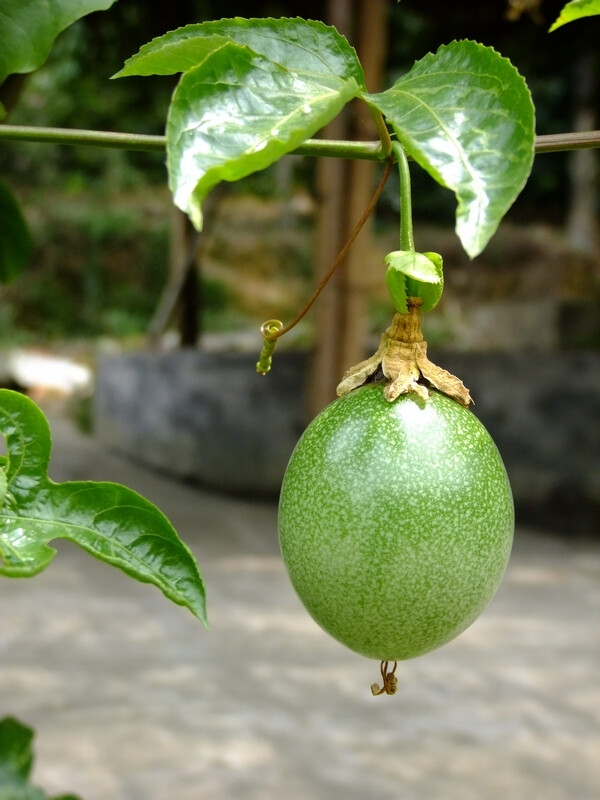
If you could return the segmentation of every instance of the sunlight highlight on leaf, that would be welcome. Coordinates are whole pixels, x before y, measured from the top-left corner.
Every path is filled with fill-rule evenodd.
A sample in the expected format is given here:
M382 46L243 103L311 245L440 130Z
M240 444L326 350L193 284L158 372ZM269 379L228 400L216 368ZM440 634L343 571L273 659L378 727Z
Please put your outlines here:
M364 98L385 115L398 139L409 154L441 184L454 191L457 197L456 231L467 253L472 257L481 252L525 184L533 163L535 135L533 102L524 80L510 63L491 48L469 41L460 41L442 47L434 54L429 54L419 61L387 91Z
M552 32L566 24L586 17L600 15L600 0L571 0L571 2L567 3L562 10L559 16L551 26L548 32Z
M202 229L201 203L211 189L222 180L235 181L269 165L297 147L335 117L347 102L359 93L360 87L353 78L343 79L330 75L315 75L285 68L251 51L247 47L231 42L206 57L203 63L183 75L174 95L167 124L167 158L170 185L176 204L189 215L196 228Z

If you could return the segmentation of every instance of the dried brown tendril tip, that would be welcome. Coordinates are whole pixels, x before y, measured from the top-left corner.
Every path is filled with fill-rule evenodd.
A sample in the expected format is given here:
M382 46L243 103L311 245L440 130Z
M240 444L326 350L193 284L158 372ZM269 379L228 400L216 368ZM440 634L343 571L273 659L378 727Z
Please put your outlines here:
M378 696L383 694L394 695L397 691L398 680L395 674L397 667L397 662L394 660L392 669L388 671L389 661L382 661L380 667L383 684L381 687L376 683L371 684L371 691L374 696Z

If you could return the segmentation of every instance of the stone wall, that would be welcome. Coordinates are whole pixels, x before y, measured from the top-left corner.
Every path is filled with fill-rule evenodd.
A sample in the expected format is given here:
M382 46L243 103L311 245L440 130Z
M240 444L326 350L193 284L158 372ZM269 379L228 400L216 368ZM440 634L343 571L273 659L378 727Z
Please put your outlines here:
M174 476L195 481L212 488L259 497L276 496L287 460L305 424L304 397L306 358L301 354L278 354L272 375L262 378L254 371L255 356L243 354L215 354L184 350L167 353L142 352L103 358L99 366L95 411L95 431L109 446ZM503 456L510 477L520 520L574 533L596 533L600 528L600 354L596 352L469 354L434 353L436 362L463 378L475 400L474 411L488 428Z

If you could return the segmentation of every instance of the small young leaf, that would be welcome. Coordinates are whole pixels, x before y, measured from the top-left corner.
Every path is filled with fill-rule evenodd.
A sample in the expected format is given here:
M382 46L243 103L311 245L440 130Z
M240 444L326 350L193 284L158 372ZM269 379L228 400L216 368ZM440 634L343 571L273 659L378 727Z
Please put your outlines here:
M421 308L421 312L427 312L433 309L438 303L442 295L444 286L443 267L443 260L440 254L433 252L426 252L422 254L431 264L432 262L439 280L428 282L416 280L412 277L408 276L406 282L407 296L412 297L420 297L423 301Z
M548 31L551 32L568 23L574 21L590 16L600 15L600 0L572 0L564 6L559 16L552 25Z
M95 11L108 9L116 0L54 0L50 2L45 0L2 0L0 12L0 85L7 76L14 73L28 73L38 68L46 61L55 39L67 27L80 18Z
M248 47L231 42L213 52L199 65L184 74L174 94L167 123L167 158L170 185L176 205L187 212L196 228L202 229L201 202L210 190L222 180L235 181L267 166L294 149L332 119L361 90L355 79L291 70L252 52Z
M386 255L383 262L389 267L401 272L407 276L423 282L432 283L441 283L441 277L438 268L427 256L427 255L412 251L393 251Z
M419 297L424 301L420 309L426 313L437 305L443 290L443 268L441 255L434 253L419 253L412 251L393 251L384 257L384 262L388 267L386 274L386 283L396 309L401 313L407 313L407 297Z
M17 201L7 185L0 181L0 237L0 283L7 283L16 277L28 265L32 252L32 244L28 227Z
M335 28L318 21L305 20L300 18L256 18L244 19L239 17L189 25L170 32L144 45L136 55L128 59L124 67L115 77L130 75L168 74L186 71L201 63L211 50L221 46L226 40L247 46L254 52L288 69L322 75L335 76L345 79L354 78L361 87L364 83L364 74L355 50Z
M10 498L0 510L0 574L12 577L29 577L44 570L56 553L47 543L56 538L68 538L97 558L117 567L130 576L156 586L171 600L186 607L206 624L204 585L194 558L164 515L151 503L130 489L113 483L87 481L55 483L47 475L51 446L50 431L45 417L33 402L23 395L9 390L0 390L0 433L6 438L8 455L7 479Z
M419 61L389 89L377 95L364 95L364 99L376 107L385 115L406 151L441 184L453 190L457 196L456 231L471 258L481 252L495 231L500 221L525 184L533 162L535 136L533 103L524 80L510 63L491 48L469 41L459 41L442 47L434 54L429 54Z
M396 311L402 314L408 314L407 300L406 277L401 271L397 270L392 267L388 267L386 271L386 284Z

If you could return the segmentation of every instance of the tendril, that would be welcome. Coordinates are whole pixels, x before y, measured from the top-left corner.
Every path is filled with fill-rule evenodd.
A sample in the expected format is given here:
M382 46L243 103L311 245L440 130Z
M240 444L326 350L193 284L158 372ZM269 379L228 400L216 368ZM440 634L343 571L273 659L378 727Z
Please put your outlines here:
M274 319L264 322L260 329L263 339L263 346L256 367L257 372L262 375L266 375L271 369L273 354L276 346L278 335L283 328L283 322Z
M389 661L382 661L380 667L381 677L382 675L383 686L379 687L380 686L374 682L371 686L371 691L374 696L378 696L383 694L394 695L397 691L398 680L395 674L397 667L397 661L394 661L392 669L388 671Z
M265 375L270 371L272 358L276 340L296 326L308 312L342 261L370 215L373 211L381 195L393 168L394 159L392 155L387 159L385 170L375 191L366 209L339 253L308 301L291 323L284 327L282 323L276 320L267 321L260 327L264 343L257 366L259 374ZM269 329L275 322L277 327Z

